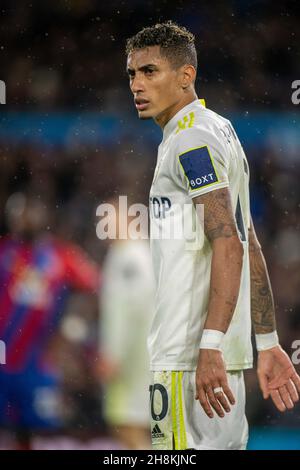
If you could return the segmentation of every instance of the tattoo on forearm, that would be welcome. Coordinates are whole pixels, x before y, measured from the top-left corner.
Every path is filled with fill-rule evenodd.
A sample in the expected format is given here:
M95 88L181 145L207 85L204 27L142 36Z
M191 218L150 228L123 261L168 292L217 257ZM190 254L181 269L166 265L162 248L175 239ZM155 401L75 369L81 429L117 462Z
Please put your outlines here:
M264 258L260 247L257 241L252 227L249 233L249 251L250 261L251 283L251 313L254 329L256 334L268 333L274 331L276 327L273 296L270 282Z
M207 318L205 324L205 328L212 329L218 329L226 333L231 320L236 306L239 290L244 251L237 231L231 200L230 192L228 188L222 188L200 196L194 200L195 204L204 204L204 231L206 236L212 247L212 261L211 270L210 291Z

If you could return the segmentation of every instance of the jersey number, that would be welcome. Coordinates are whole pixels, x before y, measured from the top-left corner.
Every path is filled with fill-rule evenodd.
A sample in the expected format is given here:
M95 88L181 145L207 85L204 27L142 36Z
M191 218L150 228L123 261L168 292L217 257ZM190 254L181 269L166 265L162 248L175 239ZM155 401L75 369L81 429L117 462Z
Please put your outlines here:
M150 402L152 419L156 421L160 421L161 420L166 416L168 409L168 394L166 388L162 385L158 383L154 384L149 387L150 395ZM160 413L157 413L154 409L154 397L155 391L157 391L161 394L161 398L162 406Z

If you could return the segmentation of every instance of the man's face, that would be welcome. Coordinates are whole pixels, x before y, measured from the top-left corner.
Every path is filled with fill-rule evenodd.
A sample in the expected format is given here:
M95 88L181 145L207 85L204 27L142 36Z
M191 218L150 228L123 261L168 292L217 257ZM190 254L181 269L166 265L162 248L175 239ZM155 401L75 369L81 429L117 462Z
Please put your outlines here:
M172 68L172 64L164 57L160 55L160 46L152 46L147 48L134 50L128 55L127 64L127 69L130 80L130 87L134 97L135 105L138 111L139 118L144 119L152 118L157 119L162 114L168 112L181 98L183 91L181 84L182 73L180 68L178 69Z
M37 199L27 199L22 193L14 193L8 200L6 206L7 223L9 228L10 233L31 241L33 239L46 229L46 226L49 221L48 218L48 212L43 203Z

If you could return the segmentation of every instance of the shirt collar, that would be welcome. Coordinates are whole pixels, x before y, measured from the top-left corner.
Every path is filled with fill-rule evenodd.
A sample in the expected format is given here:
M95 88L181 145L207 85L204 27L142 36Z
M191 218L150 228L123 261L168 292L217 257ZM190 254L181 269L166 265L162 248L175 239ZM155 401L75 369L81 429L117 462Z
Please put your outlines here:
M191 110L198 103L200 106L200 100L197 98L190 103L179 110L167 123L164 127L163 132L163 140L167 140L165 139L177 128L178 124L178 120Z

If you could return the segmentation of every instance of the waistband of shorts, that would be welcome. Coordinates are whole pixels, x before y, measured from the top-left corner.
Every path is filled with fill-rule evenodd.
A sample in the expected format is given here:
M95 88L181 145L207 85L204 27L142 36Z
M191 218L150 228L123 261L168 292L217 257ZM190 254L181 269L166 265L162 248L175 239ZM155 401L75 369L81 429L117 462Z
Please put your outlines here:
M151 363L150 366L150 371L154 371L152 372L159 371L196 371L197 366L195 365L179 363L171 364L170 363L166 364L155 364ZM237 372L241 370L249 369L253 368L253 362L246 362L241 364L237 364L233 363L226 364L226 371L229 372Z

